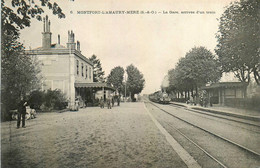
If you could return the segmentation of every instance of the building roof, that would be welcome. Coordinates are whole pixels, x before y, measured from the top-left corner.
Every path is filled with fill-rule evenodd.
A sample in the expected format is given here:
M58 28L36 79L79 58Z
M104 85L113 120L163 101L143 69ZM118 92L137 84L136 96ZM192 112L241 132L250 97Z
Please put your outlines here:
M97 88L101 89L103 88L107 90L114 90L116 89L112 87L106 83L96 82L92 82L94 83L75 83L75 87L78 88Z
M75 49L71 50L61 45L57 44L52 44L53 47L52 48L44 49L41 47L31 50L28 50L24 51L28 54L37 55L52 55L59 54L57 55L66 54L74 54L88 63L93 66L93 62L91 61L83 55L82 56L81 52Z
M243 82L221 82L217 83L214 83L209 86L200 87L202 88L200 89L205 89L205 90L209 89L220 88L224 88L239 87L243 87L247 86L247 83Z
M51 49L66 49L66 47L57 43L53 44L51 44ZM39 47L32 50L47 50L43 48L43 47Z

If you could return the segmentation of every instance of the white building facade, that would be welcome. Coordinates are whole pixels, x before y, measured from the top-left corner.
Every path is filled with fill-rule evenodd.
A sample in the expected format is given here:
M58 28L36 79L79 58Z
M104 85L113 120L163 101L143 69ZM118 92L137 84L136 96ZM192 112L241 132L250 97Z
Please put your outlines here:
M78 95L79 96L76 90L77 89L75 85L79 83L93 83L93 63L83 55L80 50L80 41L75 42L75 34L71 31L68 32L68 40L66 48L60 44L60 37L58 34L58 43L54 44L51 44L51 38L52 34L50 30L50 21L48 20L48 16L46 16L43 21L42 46L38 48L31 50L27 51L27 53L32 55L36 55L41 64L42 85L42 90L46 90L51 89L51 90L60 89L67 97L69 104L70 108L74 109L75 99Z

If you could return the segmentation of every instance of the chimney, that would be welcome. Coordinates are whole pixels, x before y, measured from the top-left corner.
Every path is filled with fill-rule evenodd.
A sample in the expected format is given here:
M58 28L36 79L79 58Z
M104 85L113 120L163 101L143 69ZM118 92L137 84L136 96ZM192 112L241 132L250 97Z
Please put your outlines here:
M46 14L46 16L43 20L43 25L42 40L42 46L44 49L48 49L51 48L51 37L52 33L50 31L50 20L49 22L48 17Z
M68 31L68 39L67 48L70 49L75 50L76 49L75 36L72 30L70 31Z
M81 42L77 41L77 50L80 51L80 43Z
M50 24L51 24L49 19L48 26L48 32L50 32Z

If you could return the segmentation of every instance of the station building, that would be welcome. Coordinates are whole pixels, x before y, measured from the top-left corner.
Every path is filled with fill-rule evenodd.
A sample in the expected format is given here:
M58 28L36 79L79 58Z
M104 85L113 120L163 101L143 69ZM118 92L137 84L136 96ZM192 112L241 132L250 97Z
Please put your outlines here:
M257 83L251 81L249 84L244 82L223 82L213 83L210 85L203 87L201 87L202 90L206 90L207 94L207 97L210 98L211 102L214 104L218 104L222 106L229 106L239 108L245 108L259 111L260 107L259 103L260 97L260 86L256 84Z
M99 83L93 82L93 63L81 53L79 41L75 42L75 35L72 31L68 31L68 41L66 47L60 44L60 35L58 35L58 43L54 44L51 43L52 35L50 28L51 23L48 19L47 15L43 20L42 45L43 46L30 50L25 51L31 55L35 55L41 63L41 74L43 78L42 81L42 90L46 90L51 89L51 90L60 89L67 97L69 104L69 108L73 110L75 107L75 99L79 99L81 106L91 105L95 98L95 93L98 91L102 91L104 98L108 95L110 90L115 90L109 86L105 83Z
M246 92L247 84L242 82L220 82L216 83L212 83L211 85L203 87L201 87L202 90L206 90L208 95L206 96L209 97L210 97L213 104L215 104L226 105L230 99L241 99L246 97Z

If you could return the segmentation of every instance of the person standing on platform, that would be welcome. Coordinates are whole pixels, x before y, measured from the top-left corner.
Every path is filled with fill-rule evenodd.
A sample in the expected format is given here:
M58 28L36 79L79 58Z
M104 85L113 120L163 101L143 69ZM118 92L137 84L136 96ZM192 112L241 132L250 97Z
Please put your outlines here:
M20 127L21 117L22 119L22 127L25 128L26 128L25 126L25 122L26 108L27 102L23 100L21 100L18 106L18 114L17 125L17 129L21 128Z
M111 99L112 103L112 107L114 107L114 99L113 95Z
M104 108L104 102L103 97L101 97L100 102L100 108Z
M75 100L75 110L78 111L79 109L79 105L80 107L79 103L79 99L77 97Z
M120 94L117 98L117 105L120 106Z
M112 109L111 104L111 98L109 96L107 99L107 105L108 109Z

